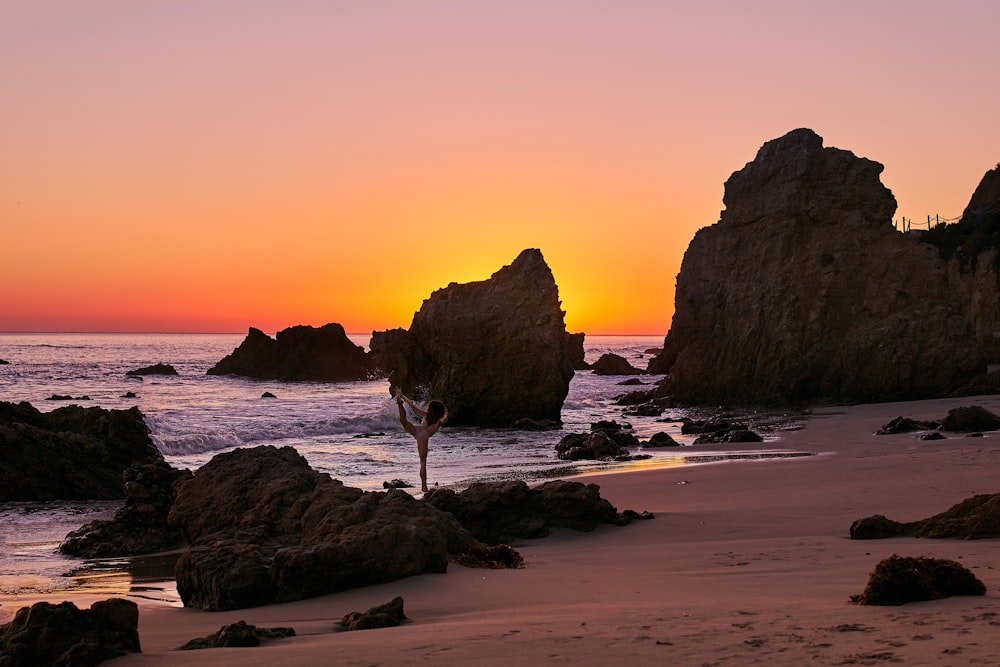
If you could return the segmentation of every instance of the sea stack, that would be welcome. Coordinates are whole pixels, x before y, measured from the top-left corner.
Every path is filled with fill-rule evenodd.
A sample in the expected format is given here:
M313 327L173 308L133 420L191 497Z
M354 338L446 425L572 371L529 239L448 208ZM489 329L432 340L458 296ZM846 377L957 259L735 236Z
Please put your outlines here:
M676 283L675 314L661 354L650 362L649 372L670 374L659 391L681 402L767 405L917 399L944 395L986 368L972 325L950 287L946 266L936 247L894 229L895 196L879 180L883 165L841 149L823 147L822 138L810 129L798 129L764 144L754 159L725 182L724 210L718 223L698 231L687 250Z
M539 249L528 249L485 281L462 284L453 283L432 293L413 318L410 328L374 333L370 346L380 368L389 374L390 385L401 387L407 395L432 397L443 401L448 405L450 425L513 426L521 420L558 422L574 371L573 353L553 275Z

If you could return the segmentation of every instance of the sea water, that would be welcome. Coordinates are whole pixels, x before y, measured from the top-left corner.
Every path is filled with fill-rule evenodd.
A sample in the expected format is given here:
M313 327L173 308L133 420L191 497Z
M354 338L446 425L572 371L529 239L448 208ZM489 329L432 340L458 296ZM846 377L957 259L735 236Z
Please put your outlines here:
M239 447L266 445L294 447L315 468L351 486L374 491L398 480L419 487L416 443L399 425L397 408L385 379L345 383L264 381L231 376L210 376L205 372L242 342L243 334L0 334L0 376L0 401L27 401L43 412L71 403L113 409L140 408L154 442L171 466L196 470L217 454ZM428 484L460 489L475 481L518 479L532 481L624 467L627 463L560 461L554 448L565 434L590 431L590 424L604 419L628 423L641 441L663 430L683 445L691 445L694 436L681 435L679 419L687 413L677 410L660 417L626 417L614 398L638 387L622 385L623 376L601 376L577 370L562 409L562 429L547 431L445 427L431 439L428 460ZM67 533L95 518L110 517L121 503L0 503L0 595L81 586L72 574L85 563L58 554L57 547ZM642 370L663 338L658 336L588 336L585 340L586 361L592 362L605 352L617 353ZM676 465L703 453L692 447L636 451L649 456L642 466ZM130 377L126 372L163 362L174 367L178 375ZM731 456L766 456L775 450L779 433L769 433L763 446L750 450L744 445ZM353 342L367 348L370 335L351 335ZM640 375L640 382L650 386L660 376ZM53 396L72 396L69 400L51 400ZM85 568L92 583L95 570ZM712 455L727 459L725 451Z

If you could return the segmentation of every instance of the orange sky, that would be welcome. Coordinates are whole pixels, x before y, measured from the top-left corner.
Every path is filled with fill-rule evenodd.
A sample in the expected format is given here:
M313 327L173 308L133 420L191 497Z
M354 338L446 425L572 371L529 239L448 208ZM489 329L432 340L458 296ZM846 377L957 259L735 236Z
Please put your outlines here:
M4 102L0 126L0 211L3 257L0 267L0 331L273 331L297 324L341 323L352 333L407 326L424 298L447 283L485 279L527 247L540 247L557 280L570 331L664 334L669 326L675 280L684 250L697 229L718 221L725 179L753 158L761 143L799 127L811 127L832 145L884 163L883 182L898 198L897 218L958 217L984 173L998 162L995 29L1000 23L1000 3L878 1L826 3L778 2L371 0L352 2L221 0L6 0L0 8L0 74Z

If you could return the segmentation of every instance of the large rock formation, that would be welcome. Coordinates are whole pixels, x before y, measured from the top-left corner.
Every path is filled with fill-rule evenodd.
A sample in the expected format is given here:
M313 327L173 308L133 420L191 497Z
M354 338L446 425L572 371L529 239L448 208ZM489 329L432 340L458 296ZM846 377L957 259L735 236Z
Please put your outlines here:
M959 222L951 225L941 225L921 234L921 240L937 247L942 258L947 261L949 279L965 313L972 323L977 340L990 364L1000 364L1000 164L995 169L988 171L976 189Z
M522 539L544 537L557 528L570 528L582 531L591 531L603 524L625 525L629 521L608 501L601 497L598 485L560 480L554 480L532 488L522 481L487 483L475 483L460 493L444 488L434 488L425 497L425 502L451 514L478 539L488 544L495 545Z
M18 610L11 622L0 627L0 665L7 667L33 667L43 665L57 665L91 667L120 656L141 652L138 631L138 607L134 602L118 598L94 602L88 610L81 610L68 601L57 604L42 601Z
M44 414L26 402L18 403L0 402L0 502L34 500L120 499L125 496L123 474L129 466L145 464L165 465L162 456L151 439L142 414L137 408L117 410L69 405Z
M519 419L558 420L574 373L573 348L566 330L555 280L539 249L528 249L486 281L452 285L434 292L415 314L410 328L374 333L370 346L380 368L390 373L390 385L400 386L407 395L430 395L447 403L450 425L513 426Z
M206 372L210 375L238 375L260 379L288 381L322 381L331 382L354 381L369 378L374 370L372 360L363 348L350 341L342 325L334 322L318 328L302 325L291 327L278 332L273 339L252 326L242 344Z
M169 550L181 544L180 533L167 525L168 513L176 497L176 488L192 476L191 471L174 469L165 462L130 466L124 473L125 504L111 520L98 519L67 535L59 549L62 553L85 558L109 558L144 554Z
M875 515L857 520L850 526L850 539L880 539L898 536L933 538L988 539L1000 537L1000 494L980 494L966 499L939 514L923 519L911 522L898 522L887 518L883 515Z
M185 605L208 610L235 609L296 600L367 585L391 581L419 573L446 571L449 555L458 555L477 542L453 517L398 490L370 493L348 487L313 469L293 448L265 446L219 454L198 470L193 479L180 486L168 522L179 531L190 546L179 558L175 570L178 591Z
M972 324L952 292L946 267L935 248L893 228L894 196L879 181L882 165L840 149L823 147L821 138L809 129L799 129L763 145L755 159L727 180L721 220L697 233L685 254L677 281L674 318L662 352L649 363L650 373L670 373L658 391L686 403L781 404L916 399L944 394L986 369Z

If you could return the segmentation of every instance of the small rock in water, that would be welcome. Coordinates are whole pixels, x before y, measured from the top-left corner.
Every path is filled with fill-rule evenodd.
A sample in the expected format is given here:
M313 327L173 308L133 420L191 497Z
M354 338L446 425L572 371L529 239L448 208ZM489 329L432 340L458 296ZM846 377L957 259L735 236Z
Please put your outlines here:
M261 396L261 398L276 398L276 395L268 391L265 391Z
M389 481L383 481L383 488L389 489L398 488L411 488L414 486L400 479L396 479Z

